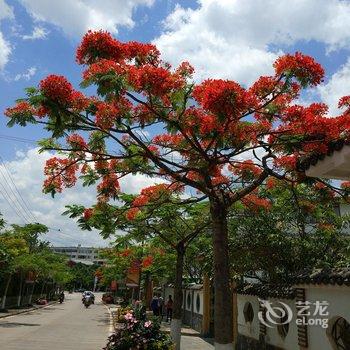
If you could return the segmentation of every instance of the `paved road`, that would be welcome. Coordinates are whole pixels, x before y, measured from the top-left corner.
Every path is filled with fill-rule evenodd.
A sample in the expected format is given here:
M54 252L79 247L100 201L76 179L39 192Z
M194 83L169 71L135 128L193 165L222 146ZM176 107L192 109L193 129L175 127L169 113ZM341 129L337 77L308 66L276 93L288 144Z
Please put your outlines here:
M0 319L0 350L100 350L105 346L108 335L109 327L109 314L107 309L101 302L101 295L96 293L96 303L87 309L81 304L81 294L68 294L66 301L62 304L55 304L51 306L25 314L17 315L2 319Z

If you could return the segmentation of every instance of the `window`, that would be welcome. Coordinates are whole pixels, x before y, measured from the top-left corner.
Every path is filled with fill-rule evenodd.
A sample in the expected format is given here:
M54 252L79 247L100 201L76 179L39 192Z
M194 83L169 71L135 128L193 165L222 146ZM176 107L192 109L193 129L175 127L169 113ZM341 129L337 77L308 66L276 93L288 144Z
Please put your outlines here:
M277 330L282 339L286 338L287 335L289 331L289 323L286 323L288 318L288 313L283 307L282 318L281 316L277 326Z
M246 302L243 312L245 321L247 323L251 323L253 321L254 317L254 312L252 304L250 302Z
M190 309L191 307L191 298L190 291L187 296L187 308Z
M335 349L340 350L346 350L350 349L350 324L344 318L340 317L334 322L332 329L331 334L335 347Z
M197 294L196 301L196 310L198 314L200 311L200 304L201 306L200 296L201 295Z

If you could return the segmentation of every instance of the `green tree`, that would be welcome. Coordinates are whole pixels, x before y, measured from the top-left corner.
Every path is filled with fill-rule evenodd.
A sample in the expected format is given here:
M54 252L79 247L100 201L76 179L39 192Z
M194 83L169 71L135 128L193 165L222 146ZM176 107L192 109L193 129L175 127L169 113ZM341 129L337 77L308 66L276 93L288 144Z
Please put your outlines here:
M319 187L303 184L299 185L276 181L269 187L261 190L261 196L270 202L270 207L258 210L241 207L232 212L229 222L229 238L232 275L237 276L254 277L259 279L263 282L276 283L284 283L292 275L304 269L311 269L325 267L347 266L350 262L350 238L346 231L350 218L348 214L341 217L335 210L344 202L325 186Z
M81 206L69 206L65 214L73 218L79 217L80 228L90 229L93 227L99 230L103 236L112 235L116 235L118 229L128 233L127 237L123 237L124 242L127 239L133 240L140 244L145 240L149 245L149 240L153 238L153 244L160 240L165 245L176 255L176 262L174 288L174 295L173 318L171 328L171 335L179 350L180 346L183 296L182 292L184 269L184 264L186 251L190 244L202 233L209 227L209 208L207 203L193 204L183 204L180 198L170 194L166 191L161 191L152 192L152 197L147 197L147 204L142 204L144 201L143 195L137 197L130 195L119 195L124 202L122 206L116 206L108 204L100 204L87 210ZM128 219L125 213L135 208L135 203L139 203L138 208L138 215L132 220ZM157 267L152 267L148 272L157 269ZM124 266L119 262L118 267Z

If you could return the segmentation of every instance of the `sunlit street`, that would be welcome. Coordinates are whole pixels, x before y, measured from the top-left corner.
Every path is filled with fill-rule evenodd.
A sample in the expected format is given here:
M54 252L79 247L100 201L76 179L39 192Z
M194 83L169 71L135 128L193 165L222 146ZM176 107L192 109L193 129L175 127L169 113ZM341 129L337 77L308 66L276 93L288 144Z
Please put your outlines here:
M80 293L68 294L66 301L61 304L55 304L36 311L0 319L0 350L17 350L21 349L32 350L92 350L101 349L105 345L109 329L109 314L107 309L101 302L101 293L96 293L96 303L87 309L82 305Z

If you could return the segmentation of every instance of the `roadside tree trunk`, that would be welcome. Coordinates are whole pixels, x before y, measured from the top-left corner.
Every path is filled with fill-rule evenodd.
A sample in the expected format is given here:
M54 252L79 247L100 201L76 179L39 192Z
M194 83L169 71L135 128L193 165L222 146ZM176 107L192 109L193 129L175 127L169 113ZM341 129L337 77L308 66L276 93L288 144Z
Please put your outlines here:
M175 350L180 350L181 338L182 313L182 305L183 299L182 284L184 264L185 247L183 243L179 243L176 248L177 254L176 268L176 272L174 288L173 316L171 322L171 328L170 332L172 340L175 344Z
M5 309L6 307L6 302L7 294L11 280L11 274L10 274L7 279L5 287L3 296L0 309Z
M35 282L33 282L29 298L28 303L30 305L32 304L32 300L35 287Z
M214 265L214 293L215 297L214 304L215 343L215 350L233 350L233 309L232 292L230 284L229 259L228 239L227 216L227 211L224 205L218 201L212 200L210 202L210 209L212 222L213 236L212 234L213 243Z
M40 298L42 298L44 293L44 289L46 285L46 282L45 281L41 282L43 283L42 286L40 294Z
M20 307L21 305L22 296L23 284L23 272L20 272L20 273L19 290L17 302L17 307Z

